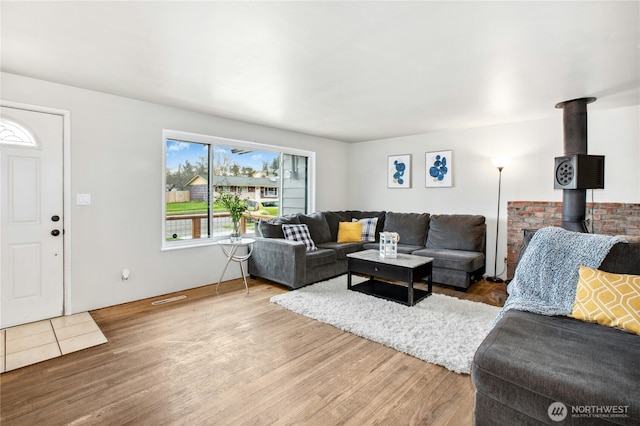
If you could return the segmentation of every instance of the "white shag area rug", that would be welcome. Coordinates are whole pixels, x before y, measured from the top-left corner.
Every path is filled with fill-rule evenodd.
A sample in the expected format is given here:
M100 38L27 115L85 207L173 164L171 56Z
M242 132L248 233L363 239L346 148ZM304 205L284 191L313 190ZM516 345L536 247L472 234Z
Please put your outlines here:
M353 291L347 290L347 279L346 275L271 297L270 301L299 314L331 325L356 335L379 343L428 362L440 365L454 372L469 374L474 353L490 330L492 322L499 312L500 308L481 303L469 301L435 293L411 307ZM353 284L364 281L361 277L353 276Z

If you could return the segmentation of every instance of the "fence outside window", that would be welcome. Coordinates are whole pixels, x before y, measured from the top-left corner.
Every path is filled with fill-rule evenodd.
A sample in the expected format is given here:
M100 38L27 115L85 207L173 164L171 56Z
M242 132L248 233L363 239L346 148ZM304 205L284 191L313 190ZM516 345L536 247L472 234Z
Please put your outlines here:
M194 214L192 215L182 215L166 216L165 237L166 241L206 238L208 237L207 222L207 214ZM212 225L211 236L215 238L228 236L231 232L233 228L233 223L228 212L212 213ZM240 225L240 231L242 235L255 233L255 223L261 220L267 220L273 217L269 215L250 214L246 214L241 218Z

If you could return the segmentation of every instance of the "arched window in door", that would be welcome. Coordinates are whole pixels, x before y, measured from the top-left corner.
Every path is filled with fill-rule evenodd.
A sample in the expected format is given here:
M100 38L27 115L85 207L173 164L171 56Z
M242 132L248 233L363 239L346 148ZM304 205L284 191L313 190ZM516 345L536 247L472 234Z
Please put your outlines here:
M21 125L5 118L0 118L0 144L9 145L31 147L37 147L38 145L35 138L31 132Z

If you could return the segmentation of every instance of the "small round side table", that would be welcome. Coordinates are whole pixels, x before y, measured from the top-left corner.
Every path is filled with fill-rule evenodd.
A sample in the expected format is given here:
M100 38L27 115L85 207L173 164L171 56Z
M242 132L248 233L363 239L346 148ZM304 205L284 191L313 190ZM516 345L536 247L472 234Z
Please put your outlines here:
M227 258L226 262L217 284L216 291L218 291L218 288L230 262L232 261L240 263L239 264L247 294L249 291L245 271L244 273L243 263L250 258L253 250L253 244L255 243L255 239L243 237L240 241L232 241L228 239L217 241L218 244ZM236 255L236 251L241 247L248 247L248 251L247 254L241 255Z

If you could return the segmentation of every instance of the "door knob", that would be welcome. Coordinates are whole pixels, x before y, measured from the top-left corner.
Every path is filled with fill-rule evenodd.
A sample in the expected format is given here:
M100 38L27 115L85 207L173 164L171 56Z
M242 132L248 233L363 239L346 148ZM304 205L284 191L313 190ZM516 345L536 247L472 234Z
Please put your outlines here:
M52 221L54 222L58 222L60 219L61 218L57 215L53 215L51 218Z
M56 229L55 229L51 231L51 235L56 236L60 235L60 231Z

